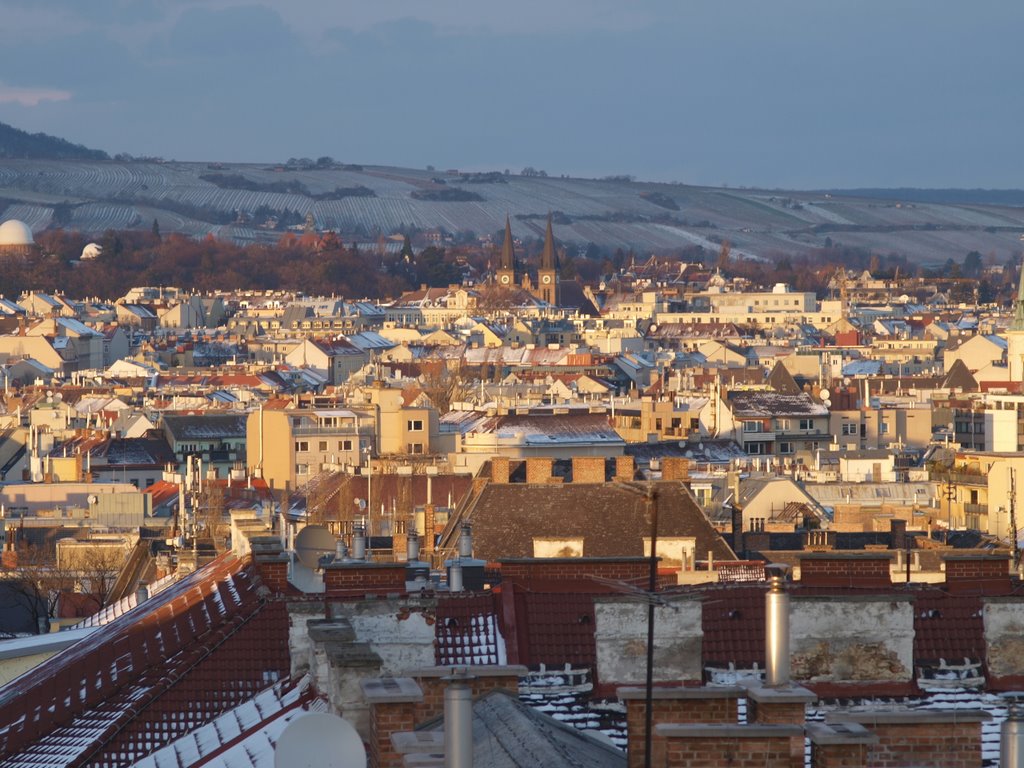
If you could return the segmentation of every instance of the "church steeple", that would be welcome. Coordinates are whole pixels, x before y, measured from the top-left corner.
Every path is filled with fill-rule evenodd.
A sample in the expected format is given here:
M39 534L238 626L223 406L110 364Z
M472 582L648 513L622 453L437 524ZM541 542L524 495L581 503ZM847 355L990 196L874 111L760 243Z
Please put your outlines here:
M1007 349L1007 361L1010 382L1024 382L1024 264L1022 264L1014 317L1006 333Z
M1010 326L1010 330L1017 331L1024 331L1024 264L1022 262L1014 318Z
M538 271L539 297L551 306L558 306L559 302L557 263L552 226L552 218L549 212L545 237L545 241Z
M540 270L556 270L556 258L552 226L552 217L549 211L544 244L540 265Z
M514 245L510 222L510 218L506 215L506 226L503 244L497 272L497 282L504 287L511 287L516 283Z
M499 264L499 269L515 270L515 265L514 244L509 217L507 215L506 220L506 225L504 239L502 247L501 258Z

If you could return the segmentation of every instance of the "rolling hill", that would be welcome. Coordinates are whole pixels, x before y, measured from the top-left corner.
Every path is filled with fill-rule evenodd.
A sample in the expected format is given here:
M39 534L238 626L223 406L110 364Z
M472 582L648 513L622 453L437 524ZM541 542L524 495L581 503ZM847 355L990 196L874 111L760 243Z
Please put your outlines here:
M541 238L547 214L555 211L555 236L564 242L664 253L697 245L713 253L728 239L734 255L758 258L801 253L830 242L862 247L882 254L899 253L916 263L940 263L974 250L1003 259L1024 247L1024 208L1012 204L1019 196L978 199L976 195L927 195L928 190L868 190L846 193L716 188L611 180L429 171L378 166L274 166L250 164L121 161L59 157L0 160L0 219L20 218L36 231L59 226L93 233L112 228L149 228L156 218L162 232L178 232L198 237L210 234L246 243L280 236L259 226L270 216L296 223L311 213L317 226L367 238L412 229L436 229L479 236L499 232L508 213L518 238ZM56 139L25 135L56 151L94 152Z

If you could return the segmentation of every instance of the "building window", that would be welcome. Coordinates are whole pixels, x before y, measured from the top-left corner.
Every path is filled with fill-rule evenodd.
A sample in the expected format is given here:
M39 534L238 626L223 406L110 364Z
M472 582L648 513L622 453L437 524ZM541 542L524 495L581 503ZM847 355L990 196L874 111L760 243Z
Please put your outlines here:
M762 455L766 453L765 448L765 443L761 442L755 442L744 445L746 452L750 455Z
M319 441L318 451L322 452L326 452L328 449L328 441L324 440Z
M790 419L776 419L776 428L781 431L788 431L790 428Z
M308 464L296 464L296 475L303 475L308 474Z
M411 443L407 445L407 449L408 453L413 454L423 454L423 445L420 443Z
M416 420L407 420L407 431L423 431L423 421L418 419Z
M339 450L348 451L352 451L352 440L342 440L338 442L338 446Z
M813 419L800 419L799 425L799 429L803 431L809 431L814 428L814 424Z
M879 423L879 434L888 434L889 430L889 424L883 421Z
M309 452L309 446L308 441L295 441L295 448L296 452Z
M778 443L778 454L792 454L794 451L794 444L791 442L784 441Z
M756 421L744 421L743 424L743 433L758 433L762 431L762 426L760 422Z
M843 423L841 429L841 434L847 436L853 435L857 435L858 431L858 425L855 423Z

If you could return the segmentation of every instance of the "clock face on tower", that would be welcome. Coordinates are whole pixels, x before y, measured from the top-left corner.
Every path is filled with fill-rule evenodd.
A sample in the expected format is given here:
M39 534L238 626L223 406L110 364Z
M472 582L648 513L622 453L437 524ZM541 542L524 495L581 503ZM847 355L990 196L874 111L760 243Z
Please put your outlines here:
M502 275L500 279L503 284L508 284L510 281L510 276L506 274Z
M543 275L541 279L544 284L548 284L552 281L550 280L552 279L550 275Z

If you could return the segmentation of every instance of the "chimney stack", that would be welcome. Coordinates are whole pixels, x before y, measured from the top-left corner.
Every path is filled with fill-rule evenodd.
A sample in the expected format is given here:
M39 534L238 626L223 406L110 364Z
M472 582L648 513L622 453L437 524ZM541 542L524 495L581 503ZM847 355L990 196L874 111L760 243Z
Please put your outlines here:
M453 669L452 674L442 679L449 684L445 689L444 698L445 764L445 768L473 768L473 726L472 691L469 683L475 678L464 669L458 670Z
M358 524L354 528L352 543L352 560L361 561L365 560L366 554L366 543L365 530L362 524Z
M408 532L407 541L407 561L410 562L418 561L420 550L419 534L414 530Z
M1008 711L1007 718L1001 725L1000 738L1000 768L1024 768L1024 702L1019 693L1006 695Z
M787 685L790 681L790 598L785 589L785 579L789 566L775 563L767 565L765 569L770 579L770 587L766 597L766 686L777 687Z
M473 554L472 526L468 523L463 523L458 541L458 554L460 558L471 558Z

